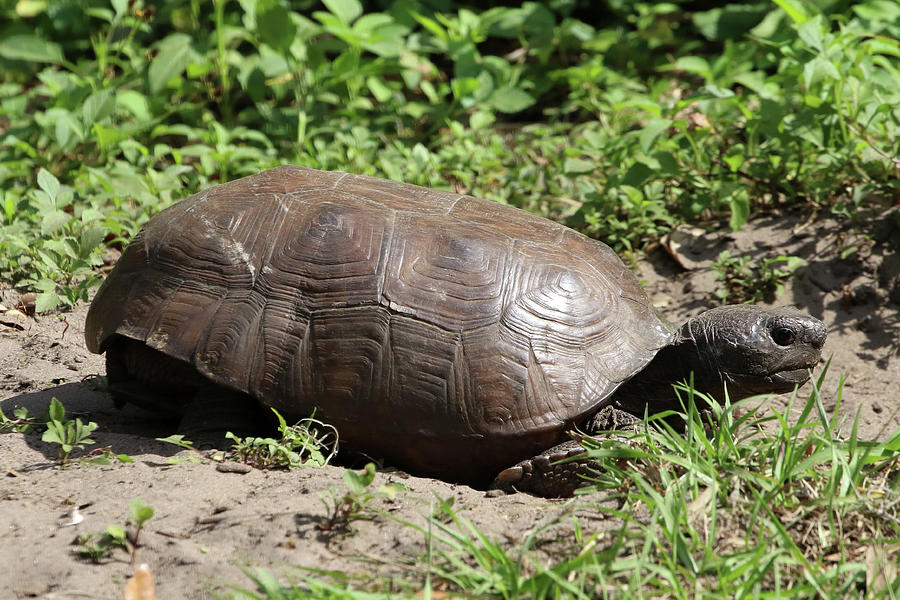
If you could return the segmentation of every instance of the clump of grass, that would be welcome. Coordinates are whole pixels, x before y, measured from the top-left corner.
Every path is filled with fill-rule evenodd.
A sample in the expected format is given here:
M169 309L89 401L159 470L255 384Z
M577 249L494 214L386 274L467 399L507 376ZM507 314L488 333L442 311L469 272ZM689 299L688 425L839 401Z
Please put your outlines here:
M793 419L792 407L760 413L745 410L753 401L721 405L683 385L685 431L676 431L661 417L651 417L638 432L586 442L594 473L591 487L516 546L492 539L447 504L423 526L406 523L422 532L427 550L424 556L410 559L409 573L373 588L350 576L306 572L293 585L275 585L271 575L254 575L260 595L246 593L235 597L294 599L318 597L365 598L386 597L397 590L412 590L407 597L551 598L716 598L776 596L791 598L895 598L900 592L896 566L900 553L900 431L881 441L864 441L857 438L855 420L845 429L823 409L820 377ZM593 533L572 511L573 507L605 513L616 525ZM572 522L566 537L560 537L559 523ZM609 508L610 495L619 499L619 508Z
M353 521L373 519L381 513L372 505L376 499L393 499L397 493L406 488L401 484L392 482L376 487L372 486L377 471L374 463L367 463L361 471L345 470L343 478L346 490L343 494L332 490L319 495L325 509L325 516L318 522L318 529L327 535L356 533L353 527Z

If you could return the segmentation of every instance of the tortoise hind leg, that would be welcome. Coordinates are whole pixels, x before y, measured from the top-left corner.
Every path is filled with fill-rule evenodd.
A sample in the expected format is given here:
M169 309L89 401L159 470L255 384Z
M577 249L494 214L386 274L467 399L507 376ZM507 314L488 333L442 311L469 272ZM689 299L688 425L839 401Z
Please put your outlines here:
M107 384L117 407L130 403L162 416L179 417L184 413L184 408L198 389L209 383L190 365L148 347L142 342L119 336L110 343L106 351Z
M254 433L264 426L257 403L249 395L218 386L197 372L190 364L168 356L147 346L142 342L119 336L112 341L106 351L108 386L117 407L130 403L166 418L181 419L177 431L198 447L228 448L232 443L224 437L228 430L241 437Z
M230 432L239 437L254 435L267 428L257 402L249 395L211 384L207 384L198 389L185 407L177 432L184 435L184 439L193 442L196 449L228 449L233 445L233 441L225 437L226 433Z

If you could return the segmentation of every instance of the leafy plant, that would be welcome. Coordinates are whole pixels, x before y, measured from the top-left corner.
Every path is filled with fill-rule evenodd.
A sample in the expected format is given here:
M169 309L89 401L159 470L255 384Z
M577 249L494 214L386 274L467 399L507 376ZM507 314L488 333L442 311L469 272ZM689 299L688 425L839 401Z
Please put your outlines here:
M337 533L353 534L352 522L358 520L370 520L380 513L371 504L377 499L393 499L398 491L405 489L404 485L397 483L390 483L382 485L375 489L371 487L375 477L376 469L374 463L367 463L362 471L356 472L348 469L344 473L343 479L348 491L339 496L332 490L327 497L319 495L326 509L326 515L319 524L319 530L330 534Z
M291 469L304 466L322 467L326 465L337 452L338 440L337 430L332 426L310 417L290 426L276 410L272 409L279 423L278 431L282 436L278 439L267 437L237 437L231 432L226 433L226 438L233 440L234 444L228 455L234 459L261 469L272 469L276 468Z
M111 446L94 449L85 455L81 460L82 463L98 465L109 465L114 463L135 463L134 459L130 456L122 453L118 454L113 454Z
M46 424L46 419L41 419L31 415L26 407L16 407L13 412L14 418L9 418L0 408L0 432L4 429L10 429L17 432L25 434L30 433L38 426L42 426Z
M900 103L896 11L882 0L823 5L758 0L696 12L679 3L613 3L601 20L568 3L529 3L478 10L454 3L396 2L372 7L357 0L328 1L317 11L271 1L216 2L209 8L115 1L78 14L36 2L0 7L12 25L0 40L0 119L15 126L0 127L0 278L15 286L40 292L38 311L68 306L87 297L114 256L152 215L193 191L285 162L377 175L484 196L561 219L620 250L637 252L683 220L714 219L738 229L758 207L808 204L857 220L860 207L888 199L900 180L900 117L893 108Z
M157 441L168 443L184 449L195 450L193 441L186 440L184 435L180 434L174 434L164 438L156 438Z
M89 534L81 535L76 538L74 552L80 556L89 559L93 562L98 563L109 557L116 548L121 548L130 554L130 565L134 565L137 550L140 545L140 535L144 528L145 523L154 516L154 509L146 504L141 498L135 498L129 503L130 521L134 526L134 530L130 536L124 527L117 525L110 525L102 534Z
M76 546L73 551L79 556L90 560L95 563L100 563L106 558L110 557L113 551L117 548L128 549L128 545L126 533L122 527L115 525L111 525L101 534L87 534L79 535L74 542Z
M146 522L153 517L155 512L153 508L149 506L140 498L134 498L129 504L129 508L131 516L131 520L135 527L134 532L130 540L131 544L131 552L130 563L133 567L135 560L136 552L139 546L140 535Z
M57 444L59 461L62 465L67 462L72 451L76 449L83 449L85 445L96 443L89 436L98 426L95 422L83 423L79 417L74 420L66 419L64 406L58 399L53 397L48 407L49 419L46 424L47 429L42 436L42 441Z
M716 273L716 279L724 284L715 291L717 297L724 303L755 303L763 301L770 302L783 292L785 281L800 267L806 264L806 260L793 256L779 256L772 258L763 258L755 266L750 256L732 257L729 251L723 251L712 264L712 268Z

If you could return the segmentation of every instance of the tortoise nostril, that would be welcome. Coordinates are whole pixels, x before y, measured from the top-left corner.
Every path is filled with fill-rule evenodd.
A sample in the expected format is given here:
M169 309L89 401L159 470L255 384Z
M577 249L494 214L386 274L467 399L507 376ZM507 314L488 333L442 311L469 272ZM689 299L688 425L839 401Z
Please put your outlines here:
M772 333L772 338L774 342L780 346L788 346L794 343L796 337L794 331L788 328L782 327L778 327Z

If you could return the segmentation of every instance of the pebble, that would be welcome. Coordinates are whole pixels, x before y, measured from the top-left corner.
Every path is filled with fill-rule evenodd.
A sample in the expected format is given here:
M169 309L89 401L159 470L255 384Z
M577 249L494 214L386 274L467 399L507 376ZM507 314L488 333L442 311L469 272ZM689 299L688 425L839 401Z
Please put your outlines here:
M220 472L246 474L254 469L249 465L241 463L231 462L223 462L216 465L216 470Z

